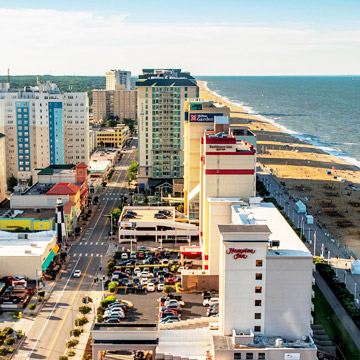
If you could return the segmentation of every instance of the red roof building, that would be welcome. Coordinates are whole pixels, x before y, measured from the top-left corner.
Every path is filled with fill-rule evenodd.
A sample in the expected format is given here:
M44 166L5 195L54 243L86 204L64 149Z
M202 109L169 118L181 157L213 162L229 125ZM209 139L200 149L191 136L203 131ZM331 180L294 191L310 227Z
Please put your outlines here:
M55 184L46 194L47 195L75 195L80 191L80 187L78 185L71 183L57 183L59 184Z

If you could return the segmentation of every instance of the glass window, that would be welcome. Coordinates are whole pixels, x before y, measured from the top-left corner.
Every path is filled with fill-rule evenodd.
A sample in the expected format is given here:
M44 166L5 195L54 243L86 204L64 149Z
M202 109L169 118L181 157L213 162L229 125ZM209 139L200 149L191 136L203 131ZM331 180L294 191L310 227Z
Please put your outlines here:
M255 293L262 293L262 287L258 286L256 287L255 288Z
M254 353L246 353L246 358L247 360L251 360L254 359L253 354Z
M255 306L261 306L261 300L255 300Z
M255 313L254 316L255 319L261 319L261 313Z
M241 360L241 353L234 353L234 360Z
M261 332L261 326L257 326L259 325L255 326L254 327L254 332Z
M261 260L256 260L256 267L262 267L263 265L263 261Z
M265 360L266 358L265 357L265 353L259 353L258 355L258 359L261 360Z
M262 280L262 273L256 273L256 280Z

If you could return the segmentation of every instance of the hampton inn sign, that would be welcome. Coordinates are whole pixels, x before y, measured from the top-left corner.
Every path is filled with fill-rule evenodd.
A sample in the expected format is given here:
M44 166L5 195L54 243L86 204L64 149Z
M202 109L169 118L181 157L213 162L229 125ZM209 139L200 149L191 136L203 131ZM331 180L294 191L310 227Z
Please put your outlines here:
M246 259L248 256L248 254L254 254L256 250L252 249L247 249L249 248L241 249L230 248L225 252L229 255L232 254L234 259Z

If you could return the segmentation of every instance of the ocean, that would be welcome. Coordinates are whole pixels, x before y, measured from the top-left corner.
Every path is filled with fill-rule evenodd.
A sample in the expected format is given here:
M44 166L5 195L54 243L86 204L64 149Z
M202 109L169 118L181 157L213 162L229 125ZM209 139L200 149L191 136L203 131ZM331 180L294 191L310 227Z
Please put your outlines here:
M195 77L206 82L209 89L226 100L243 107L245 111L261 117L303 141L313 144L327 152L360 167L360 148L359 144L360 130L360 76L280 76L268 77L219 76L203 77Z

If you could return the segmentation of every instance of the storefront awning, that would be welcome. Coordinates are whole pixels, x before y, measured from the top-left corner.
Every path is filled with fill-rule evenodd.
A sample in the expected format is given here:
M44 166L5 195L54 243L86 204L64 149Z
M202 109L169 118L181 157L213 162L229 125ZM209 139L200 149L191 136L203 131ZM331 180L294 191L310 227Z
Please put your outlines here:
M55 255L54 251L51 251L50 253L44 262L43 261L42 267L42 271L45 271L48 267L51 262L55 256Z

